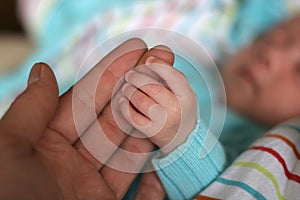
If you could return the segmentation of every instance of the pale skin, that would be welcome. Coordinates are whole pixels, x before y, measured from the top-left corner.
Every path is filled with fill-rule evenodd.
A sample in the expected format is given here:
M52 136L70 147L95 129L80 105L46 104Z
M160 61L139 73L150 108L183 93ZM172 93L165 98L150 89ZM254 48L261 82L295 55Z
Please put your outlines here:
M126 82L122 88L123 95L120 100L120 106L123 116L137 129L143 133L155 144L159 147L164 155L175 149L178 145L185 141L188 135L193 129L196 123L197 107L197 98L184 75L160 59L153 57L151 57L146 60L146 66L143 66L139 69L130 70L125 77ZM143 68L146 68L157 76L151 75L144 72Z
M121 199L130 185L136 174L122 172L112 169L97 161L80 144L79 136L85 133L77 133L73 118L71 102L72 96L72 89L59 98L56 80L52 71L47 65L41 63L35 65L30 74L27 88L14 102L0 122L0 163L1 167L0 176L0 199ZM167 48L157 47L149 51L141 40L133 39L122 44L97 64L93 70L102 67L108 67L98 85L96 99L96 111L99 115L98 119L106 128L112 131L106 133L110 138L110 133L121 134L118 141L114 141L120 146L140 152L147 152L152 150L153 146L149 140L132 138L122 134L111 118L109 104L113 87L119 77L138 64L144 62L148 56L157 56L171 65L174 57ZM164 198L164 191L159 183L158 179L154 173L148 173L143 179L140 189L141 193L137 194L136 199L142 198L143 194L149 186L149 180L155 184L151 186L153 193L146 193L150 200L152 195L160 199ZM84 78L89 80L93 71ZM92 121L82 125L88 127ZM111 155L116 152L104 152ZM103 84L103 80L108 84ZM78 84L82 84L81 80Z

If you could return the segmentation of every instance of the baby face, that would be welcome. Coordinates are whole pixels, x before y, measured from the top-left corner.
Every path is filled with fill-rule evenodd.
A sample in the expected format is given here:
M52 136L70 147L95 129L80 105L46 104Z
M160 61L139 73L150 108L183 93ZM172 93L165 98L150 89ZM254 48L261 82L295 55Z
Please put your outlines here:
M300 16L282 24L269 32L231 58L225 67L222 73L226 91L228 105L238 112L266 125L275 125L275 124L296 116L300 116L300 26Z

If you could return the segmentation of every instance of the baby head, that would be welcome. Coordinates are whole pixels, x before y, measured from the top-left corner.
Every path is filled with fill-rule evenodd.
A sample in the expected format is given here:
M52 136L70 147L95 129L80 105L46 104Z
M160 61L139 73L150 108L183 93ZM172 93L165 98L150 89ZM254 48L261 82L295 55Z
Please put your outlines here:
M240 51L228 61L222 73L226 91L228 106L240 113L263 124L271 126L293 117L300 116L300 26L300 17L296 17L281 24L259 38L254 42Z

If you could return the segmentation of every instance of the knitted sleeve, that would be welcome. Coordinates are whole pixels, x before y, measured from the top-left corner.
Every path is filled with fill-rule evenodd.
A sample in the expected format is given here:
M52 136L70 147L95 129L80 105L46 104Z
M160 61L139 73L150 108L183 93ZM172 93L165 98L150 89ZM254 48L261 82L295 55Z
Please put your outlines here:
M153 165L170 199L190 199L205 188L207 186L222 172L226 162L225 153L222 146L217 140L217 139L206 127L202 121L198 121L195 128L185 142L178 147L164 158L156 159L152 160Z

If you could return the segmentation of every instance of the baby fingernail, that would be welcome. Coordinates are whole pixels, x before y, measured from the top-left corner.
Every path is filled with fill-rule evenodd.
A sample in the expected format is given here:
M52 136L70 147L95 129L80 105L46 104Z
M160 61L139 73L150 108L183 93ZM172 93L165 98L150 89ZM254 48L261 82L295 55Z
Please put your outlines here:
M125 76L125 80L129 82L129 80L130 76L135 72L131 70L127 72Z

